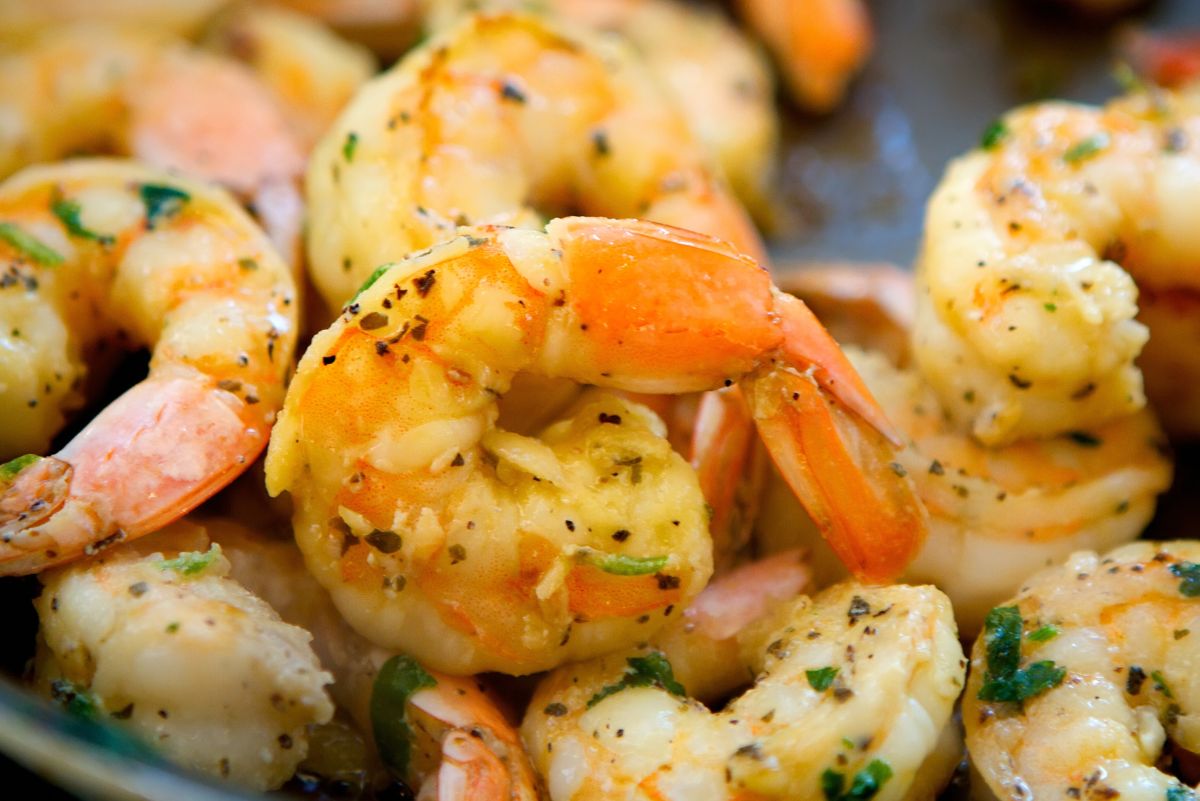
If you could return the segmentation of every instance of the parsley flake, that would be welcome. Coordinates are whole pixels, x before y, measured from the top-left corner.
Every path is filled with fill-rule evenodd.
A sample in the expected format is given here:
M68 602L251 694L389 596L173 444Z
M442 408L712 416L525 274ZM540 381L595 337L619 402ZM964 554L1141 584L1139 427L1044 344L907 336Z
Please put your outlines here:
M981 700L990 701L1022 702L1059 685L1065 677L1067 671L1050 660L1036 662L1020 669L1020 646L1023 624L1019 609L1015 606L993 608L985 620L985 639L987 654L987 668L977 697Z
M686 690L675 678L670 664L663 653L655 651L643 657L631 657L627 659L628 667L625 673L618 682L606 686L590 698L586 705L589 709L608 697L627 688L655 686L679 697L686 697Z
M831 769L826 769L821 776L821 786L826 801L866 801L874 797L893 774L889 764L885 760L874 759L866 767L855 774L848 790L844 790L845 775Z
M813 670L806 670L806 677L811 687L818 692L823 692L830 686L839 671L837 667L830 666Z
M404 654L392 657L384 663L374 681L370 702L370 714L373 732L381 758L396 776L402 779L406 778L411 753L413 733L407 722L406 705L411 696L423 689L436 687L438 681L418 663Z
M11 481L21 472L27 467L41 460L42 457L34 454L25 454L0 465L0 481Z
M1110 143L1110 137L1105 132L1099 132L1083 139L1071 146L1063 155L1063 161L1072 164L1079 163L1095 156L1108 147Z
M7 222L0 222L0 239L6 242L27 256L33 261L44 266L55 266L61 264L64 260L62 255L15 224Z
M988 125L981 136L980 143L980 147L985 150L992 150L999 146L1002 142L1010 134L1010 130L1003 119L998 119Z
M178 214L190 199L190 194L183 190L170 186L154 184L142 184L139 188L139 193L146 210L147 229L154 230L159 222Z
M1181 580L1178 591L1186 597L1195 597L1200 596L1200 564L1185 561L1169 565L1168 570Z
M80 217L81 207L77 201L57 197L51 204L51 211L65 226L70 235L80 238L95 241L104 246L111 246L115 241L115 237L94 232L82 224Z
M172 559L168 559L157 563L158 568L162 570L172 570L185 577L195 577L210 567L221 552L221 547L214 542L207 552L184 552Z
M587 561L606 573L623 576L651 575L660 571L668 562L668 556L639 557L616 554L605 554L589 550L579 552Z

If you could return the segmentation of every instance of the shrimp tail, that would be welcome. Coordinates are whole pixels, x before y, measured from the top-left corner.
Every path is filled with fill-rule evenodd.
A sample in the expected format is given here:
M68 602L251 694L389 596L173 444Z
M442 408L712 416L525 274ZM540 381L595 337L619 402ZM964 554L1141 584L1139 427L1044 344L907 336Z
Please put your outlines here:
M479 799L483 801L500 801L511 797L508 771L498 756L489 749L482 739L461 731L453 731L442 741L442 762L437 773L437 801L465 801L469 799Z
M773 370L754 381L750 399L762 438L774 462L842 562L862 581L883 582L895 579L921 548L927 527L927 513L917 497L912 481L896 468L894 447L872 426L866 426L854 412L849 413L812 377L784 370Z

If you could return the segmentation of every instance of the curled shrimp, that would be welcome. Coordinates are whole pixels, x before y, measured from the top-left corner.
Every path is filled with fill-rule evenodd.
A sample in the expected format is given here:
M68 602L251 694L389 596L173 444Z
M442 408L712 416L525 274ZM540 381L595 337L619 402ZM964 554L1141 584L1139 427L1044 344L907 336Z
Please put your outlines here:
M6 455L43 452L68 413L79 408L90 354L107 347L152 349L149 375L114 401L52 457L22 456L0 468L0 574L29 573L146 534L183 515L241 473L260 454L283 396L283 383L295 341L295 288L289 271L255 223L222 190L117 160L85 160L28 169L0 184L0 338L7 356L1 364L0 416L5 420L0 448Z
M331 307L340 307L379 265L450 238L459 224L541 225L543 212L575 210L606 216L646 218L723 238L752 256L765 258L765 251L745 213L708 167L706 152L627 47L612 39L561 32L540 17L517 14L472 15L365 85L314 152L306 178L311 212L308 241L313 283Z
M41 622L34 677L38 690L85 714L100 716L149 744L173 762L250 789L265 790L281 786L306 756L309 726L330 721L334 709L324 687L330 680L311 649L307 632L283 622L265 602L228 577L229 562L185 521L150 537L112 549L95 558L43 574L44 590L35 602Z
M1200 124L1195 94L1139 91L1100 109L1063 103L1044 103L1013 111L989 129L981 148L953 163L929 204L923 249L918 268L918 307L914 337L916 362L949 413L986 443L995 444L1105 424L1144 406L1143 371L1171 431L1200 432L1197 351L1180 343L1195 340L1197 277L1178 267L1192 259L1197 233L1188 209L1195 182ZM1133 362L1146 345L1142 368Z
M692 132L709 148L737 196L759 219L768 219L770 195L780 128L774 105L774 87L769 64L754 44L719 12L676 0L555 0L546 3L521 0L454 1L425 0L425 27L443 31L468 10L527 10L549 15L561 21L626 38L648 69L649 76L658 81L686 119Z
M783 603L740 635L740 663L756 676L753 686L717 713L689 698L661 652L645 647L558 668L540 682L520 730L552 801L640 797L658 799L755 799L906 798L914 782L927 786L920 774L941 743L963 683L964 663L948 600L933 587L865 587L847 582L828 589L811 600L803 596ZM941 780L949 776L940 763Z
M772 52L793 98L803 107L819 112L829 111L840 102L850 81L866 61L873 44L873 35L866 7L862 0L738 0L738 7L749 25Z
M1196 632L1200 631L1200 604L1197 593L1200 547L1195 541L1134 542L1103 555L1084 550L1028 579L1013 599L989 613L986 633L975 642L963 710L969 752L975 769L998 799L1115 798L1155 800L1193 797L1192 789L1159 767L1170 763L1168 741L1184 752L1200 751L1195 719L1198 702Z
M898 574L921 541L924 523L906 481L892 470L887 425L836 346L802 304L774 289L765 271L718 240L645 222L576 218L553 221L546 231L479 227L379 272L330 328L318 335L301 362L267 455L268 490L293 494L295 533L310 567L355 628L382 646L403 650L441 670L464 674L490 668L522 674L645 638L703 587L712 568L706 516L694 474L661 438L661 422L642 408L604 393L586 397L571 415L533 439L495 428L496 400L520 371L653 394L698 391L741 380L763 440L840 555L856 573L878 581Z
M254 208L288 263L298 263L302 215L299 181L304 165L303 149L273 94L245 66L146 31L100 24L63 26L0 58L0 161L0 178L30 163L57 160L82 151L132 156L149 164L218 182Z
M293 541L274 540L226 519L203 520L206 533L219 545L232 566L230 575L270 602L288 622L312 632L313 647L335 679L330 691L337 702L373 740L387 766L424 797L445 801L512 801L537 799L537 782L516 730L497 701L474 679L454 677L427 670L415 661L374 645L350 629L307 569Z

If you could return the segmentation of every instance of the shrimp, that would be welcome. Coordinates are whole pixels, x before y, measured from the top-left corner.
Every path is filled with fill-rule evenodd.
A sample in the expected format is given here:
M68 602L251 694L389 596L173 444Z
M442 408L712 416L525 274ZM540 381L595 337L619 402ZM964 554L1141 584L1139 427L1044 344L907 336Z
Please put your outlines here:
M969 754L976 770L999 799L1120 798L1132 801L1192 798L1192 790L1157 767L1170 759L1164 748L1169 740L1184 751L1200 751L1194 714L1197 707L1196 632L1200 630L1200 605L1197 601L1200 545L1194 541L1128 543L1104 556L1085 550L1027 580L1013 599L989 613L986 634L975 642L963 708Z
M330 328L317 335L299 366L268 452L267 477L270 494L289 490L295 503L294 529L309 566L354 628L384 647L397 648L446 673L531 672L646 638L704 586L712 567L706 515L694 474L662 438L662 423L645 409L601 391L584 397L572 415L546 429L540 441L495 428L495 399L521 371L641 392L672 393L701 390L740 380L765 442L844 560L859 575L878 581L898 574L921 541L924 523L907 480L891 470L890 429L832 341L801 303L774 290L766 272L719 240L646 222L574 218L553 221L546 231L480 227L380 271Z
M171 761L213 777L256 790L275 789L291 776L308 751L308 727L329 721L334 709L323 686L333 678L322 670L303 630L286 623L262 600L228 577L229 565L219 550L196 538L186 523L137 542L116 547L95 558L43 574L44 590L35 603L42 624L33 678L39 691L67 702L70 708L107 720L149 743Z
M1177 336L1151 337L1145 364L1151 396L1161 391L1170 431L1200 431L1197 349L1182 346L1180 334L1194 341L1197 277L1177 266L1188 262L1197 245L1197 229L1188 210L1196 173L1200 121L1195 94L1140 91L1100 109L1062 103L1043 103L1017 110L989 128L981 148L953 163L930 202L918 272L918 305L914 335L915 360L950 415L988 445L1034 436L1049 436L1105 424L1144 406L1142 371L1134 362L1150 334L1138 315L1155 330L1166 316Z
M721 13L676 0L491 0L481 3L476 0L425 0L425 26L437 32L448 28L467 11L525 10L543 13L561 21L625 38L686 119L691 132L710 150L737 196L759 219L770 219L770 196L780 132L773 100L775 91L769 64L759 50Z
M755 258L765 259L765 250L744 211L709 168L704 150L628 49L616 40L562 33L538 17L516 14L472 15L364 86L313 154L306 180L311 211L308 240L311 272L315 285L331 308L340 308L377 266L450 238L459 224L498 223L537 227L542 223L541 211L574 211L621 217L642 217L723 238Z
M960 630L967 637L978 631L988 610L1003 599L1028 573L1083 548L1106 549L1136 538L1153 516L1157 496L1170 486L1173 470L1167 442L1153 414L1145 409L1102 426L1078 429L1056 438L1024 440L1004 446L987 447L947 420L937 397L916 369L899 367L874 348L891 345L908 331L894 320L857 338L869 350L846 346L846 354L893 423L902 431L906 441L895 463L911 477L930 519L928 539L903 576L905 581L934 583L951 598ZM770 518L760 520L756 539L765 550L806 544L820 555L819 535L797 524L794 500L784 510L776 499L767 502ZM842 575L832 558L816 557L813 566L819 578ZM857 296L849 303L824 307L834 318L864 305ZM826 276L826 285L841 288L854 282L837 271ZM805 299L820 294L820 273L810 276ZM896 274L888 296L912 296ZM880 313L869 313L866 319L880 319Z
M288 263L298 264L303 205L298 184L304 165L304 151L273 94L244 66L144 31L94 24L62 27L37 38L27 46L0 59L0 178L33 162L54 161L83 151L128 155L158 167L183 172L220 183L253 207Z
M313 632L313 648L336 679L330 690L336 701L373 740L387 766L425 797L446 801L495 801L537 798L537 782L516 730L497 703L477 681L428 671L414 660L373 645L346 626L324 590L308 572L294 543L269 539L231 521L212 518L201 523L232 564L231 575L271 603L288 622Z
M0 3L0 42L21 43L64 24L114 22L161 34L187 36L197 31L227 0L173 0L167 4L159 0L18 0L14 2Z
M866 7L862 0L738 0L738 6L747 23L773 53L793 99L802 107L817 112L827 112L840 102L850 81L866 61L873 46L873 35Z
M0 575L30 573L153 531L192 509L242 472L265 447L270 427L281 404L296 334L295 288L290 273L265 236L227 194L212 187L122 161L96 159L29 168L0 185L0 336L6 356L0 364L0 453L43 452L68 413L79 408L90 353L108 348L152 347L149 375L114 401L52 457L21 456L0 467Z
M224 13L207 31L204 44L216 52L244 62L275 94L305 152L311 150L358 88L377 71L377 63L370 51L340 38L319 23L301 14L266 6L241 6Z
M907 586L865 587L851 582L834 586L811 600L802 596L784 603L740 636L742 663L757 677L753 686L716 714L689 698L662 653L645 647L558 668L540 682L521 727L522 736L553 801L622 798L683 799L906 799L922 768L940 744L962 686L965 665L948 600L936 588Z

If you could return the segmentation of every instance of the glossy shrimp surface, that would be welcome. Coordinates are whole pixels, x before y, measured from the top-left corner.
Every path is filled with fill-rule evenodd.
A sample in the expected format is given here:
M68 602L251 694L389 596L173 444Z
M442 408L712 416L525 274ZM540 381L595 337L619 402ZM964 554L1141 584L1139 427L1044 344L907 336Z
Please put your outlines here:
M298 183L304 167L304 150L278 100L246 66L145 29L97 23L60 26L1 56L0 60L0 164L0 177L28 164L57 160L81 152L131 156L149 164L218 182L258 210L262 222L289 263L297 261L303 212Z
M1049 436L1110 421L1138 410L1145 402L1141 369L1133 362L1147 343L1148 327L1134 318L1140 312L1152 331L1162 325L1163 337L1153 336L1144 358L1151 392L1159 391L1170 427L1182 431L1196 428L1196 350L1181 343L1194 341L1196 276L1178 266L1189 262L1198 243L1189 197L1196 184L1198 118L1193 94L1139 92L1100 109L1063 103L1045 103L1016 110L990 129L982 148L953 163L929 204L922 255L919 262L915 352L917 363L950 414L986 443L997 444L1028 436Z
M522 725L522 734L553 801L596 799L840 799L853 787L877 799L905 799L929 756L936 751L962 686L965 666L948 600L934 588L899 585L870 588L846 582L811 599L804 597L785 602L739 637L743 663L755 678L753 686L716 714L687 696L661 652L646 647L556 669L540 682Z
M317 336L301 363L268 456L268 489L292 492L296 503L295 532L310 566L353 625L379 644L407 651L438 669L461 673L493 669L522 674L646 637L701 589L712 568L705 510L694 473L662 438L661 423L644 409L603 393L592 396L534 440L495 427L496 401L520 371L645 392L693 392L741 379L764 439L846 563L862 575L880 581L898 573L923 537L923 520L907 485L891 468L882 418L838 350L801 304L774 291L765 272L717 240L648 223L577 218L553 222L547 232L478 228L381 272L331 328Z
M963 715L972 762L989 789L1000 799L1117 798L1145 801L1192 797L1191 788L1156 765L1169 763L1168 740L1177 754L1200 750L1196 725L1198 658L1196 634L1200 621L1196 581L1200 548L1195 541L1134 542L1103 555L1084 550L1027 580L1013 599L989 614L988 627L973 649L970 680L963 700Z
M456 225L487 223L539 226L548 211L650 219L723 238L756 258L766 254L747 216L709 167L707 153L626 45L614 39L563 32L541 17L518 14L476 15L438 36L363 88L313 154L306 179L311 210L308 241L313 280L328 304L335 308L345 302L377 266L451 237Z
M324 687L333 678L321 669L304 630L283 622L265 602L228 577L229 562L186 522L138 542L117 547L96 558L44 574L44 589L36 604L41 621L39 652L33 669L38 690L116 724L175 762L209 776L252 789L274 789L290 777L307 753L309 726L329 721L334 709Z
M0 184L0 313L3 348L0 414L5 421L0 447L6 458L43 453L66 416L81 406L89 364L99 364L106 352L145 347L151 350L149 375L118 398L52 457L22 456L0 470L0 574L28 573L152 531L195 507L243 471L265 447L270 427L283 399L283 383L295 341L295 290L290 273L264 235L228 194L214 188L122 161L90 160L30 168Z

